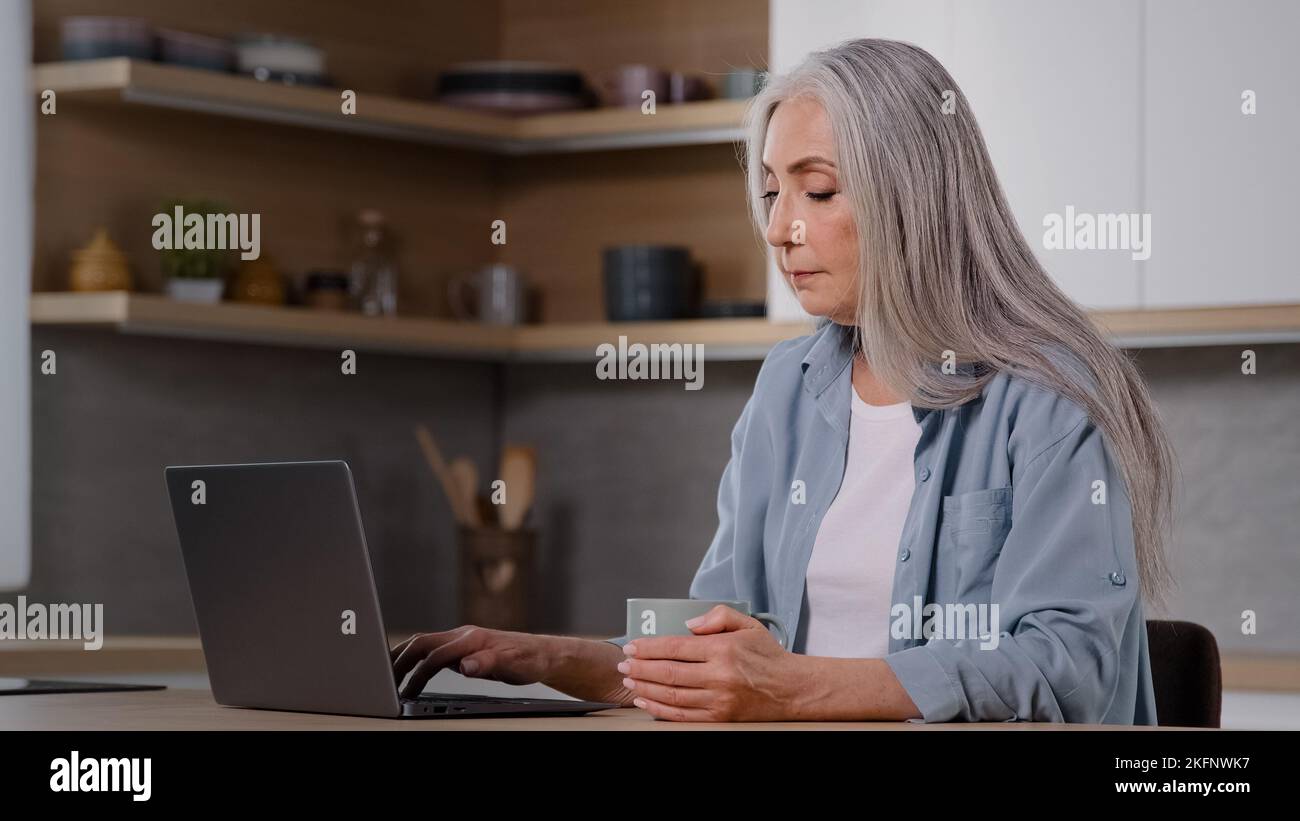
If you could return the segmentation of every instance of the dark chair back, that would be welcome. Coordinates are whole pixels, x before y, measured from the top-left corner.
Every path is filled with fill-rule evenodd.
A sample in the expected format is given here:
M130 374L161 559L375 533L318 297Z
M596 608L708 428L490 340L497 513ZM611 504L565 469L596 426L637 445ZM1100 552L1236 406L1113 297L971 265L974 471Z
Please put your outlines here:
M1219 650L1213 634L1203 626L1185 621L1147 620L1149 651L1157 710L1157 721L1160 726L1207 727L1218 728L1220 724L1222 685Z

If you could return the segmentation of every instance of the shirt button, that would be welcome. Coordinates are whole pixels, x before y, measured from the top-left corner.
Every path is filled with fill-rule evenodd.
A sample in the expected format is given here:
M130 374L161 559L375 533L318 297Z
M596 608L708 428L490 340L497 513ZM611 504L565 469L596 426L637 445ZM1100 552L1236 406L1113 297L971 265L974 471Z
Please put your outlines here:
M1110 580L1114 586L1124 586L1126 583L1126 578L1122 572L1112 572L1110 575Z
M911 554L910 549L904 548L901 552L899 557L901 561L905 562L909 559Z
M920 472L919 478L923 482L927 481L931 474L929 467L924 467Z

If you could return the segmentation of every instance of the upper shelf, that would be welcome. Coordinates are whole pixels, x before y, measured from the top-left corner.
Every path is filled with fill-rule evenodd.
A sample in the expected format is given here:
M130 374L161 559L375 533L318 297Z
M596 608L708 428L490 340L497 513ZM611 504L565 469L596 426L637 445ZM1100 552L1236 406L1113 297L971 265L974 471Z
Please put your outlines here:
M33 65L32 83L35 93L48 89L65 96L81 96L366 135L381 138L454 146L510 155L733 142L739 139L746 100L715 100L678 104L660 104L653 115L642 114L639 109L606 108L519 117L496 115L438 104L357 91L356 114L341 113L341 90L260 82L244 76L121 58L49 63Z
M32 324L99 326L136 334L202 338L303 347L345 348L496 361L595 361L597 347L605 343L661 343L702 344L706 360L761 360L777 341L807 334L811 326L800 322L773 322L761 318L697 319L666 322L568 323L499 327L457 321L402 317L389 319L292 307L268 307L227 303L208 305L176 302L160 295L122 292L82 293L33 293L29 306ZM1300 304L1140 311L1095 312L1091 315L1118 345L1129 348L1288 342L1300 341Z

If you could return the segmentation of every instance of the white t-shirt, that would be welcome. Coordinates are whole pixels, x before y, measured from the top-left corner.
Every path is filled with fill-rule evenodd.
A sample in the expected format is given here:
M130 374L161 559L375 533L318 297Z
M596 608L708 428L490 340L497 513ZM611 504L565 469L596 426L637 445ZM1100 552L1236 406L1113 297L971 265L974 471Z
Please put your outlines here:
M805 655L853 658L879 658L887 654L893 582L902 531L915 486L914 453L921 432L909 402L883 406L867 405L852 388L852 411L845 473L840 489L819 525L806 576Z

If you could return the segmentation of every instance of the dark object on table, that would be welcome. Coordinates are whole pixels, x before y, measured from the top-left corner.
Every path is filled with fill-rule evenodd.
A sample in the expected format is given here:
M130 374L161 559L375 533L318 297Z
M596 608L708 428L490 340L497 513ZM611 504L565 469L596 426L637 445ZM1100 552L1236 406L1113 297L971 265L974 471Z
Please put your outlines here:
M139 18L112 16L74 16L63 18L60 23L62 60L80 60L119 57L139 59L152 59L154 55L154 31L146 20Z
M166 689L164 685L126 684L17 678L0 678L0 696L11 695L58 694L63 693L141 691Z
M1216 641L1212 633L1201 625L1184 621L1146 620L1148 645L1157 711L1157 721L1160 726L1204 727L1220 728L1222 689L1220 657Z
M714 300L703 302L699 316L705 318L762 317L766 316L766 306L763 300Z
M507 61L481 61L453 65L438 77L437 100L447 105L510 114L530 114L586 108L591 103L580 73L572 69L541 62Z
M159 62L224 72L229 72L233 69L235 49L232 43L224 38L167 29L157 29L156 51Z
M699 281L698 273L692 265L688 248L678 246L630 245L606 248L603 255L603 271L606 311L609 321L669 320L691 317L695 312Z

